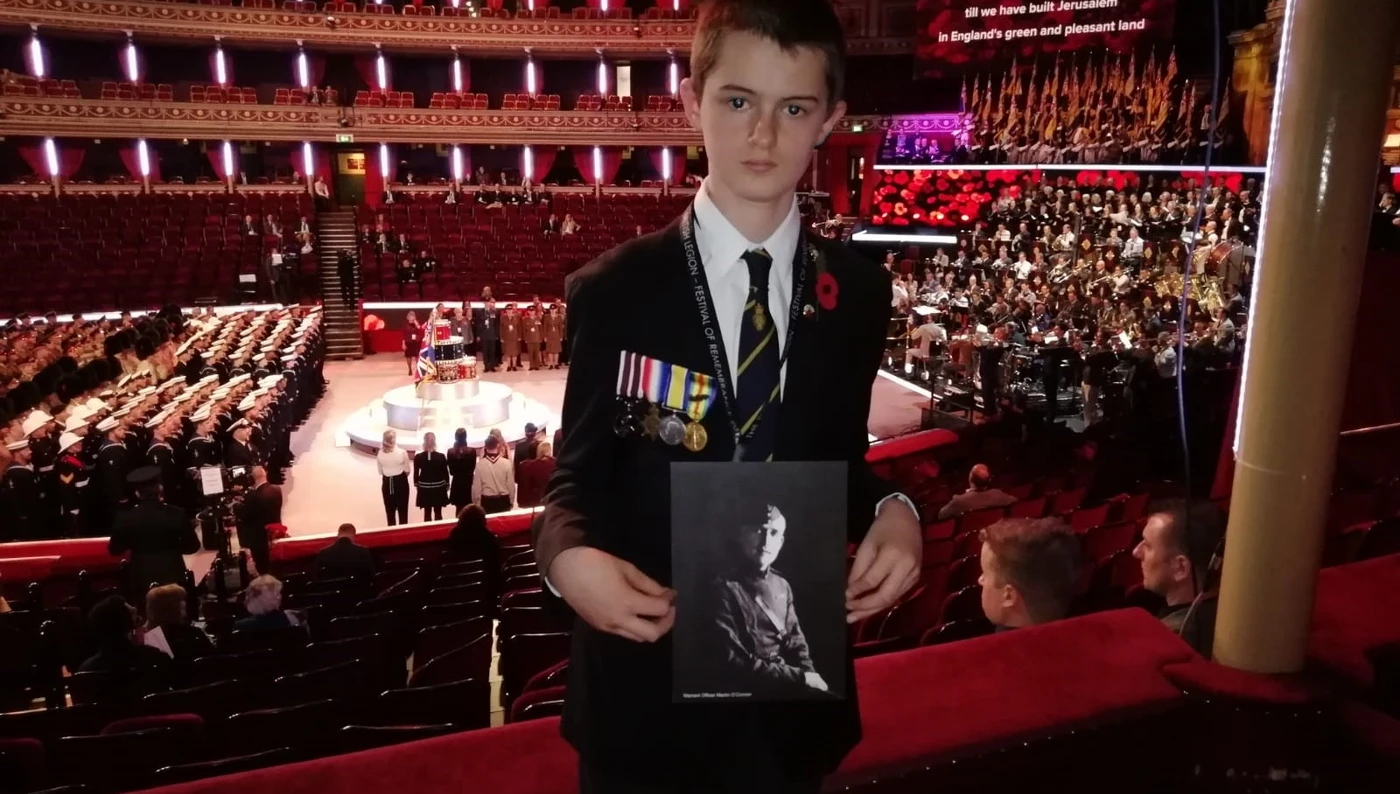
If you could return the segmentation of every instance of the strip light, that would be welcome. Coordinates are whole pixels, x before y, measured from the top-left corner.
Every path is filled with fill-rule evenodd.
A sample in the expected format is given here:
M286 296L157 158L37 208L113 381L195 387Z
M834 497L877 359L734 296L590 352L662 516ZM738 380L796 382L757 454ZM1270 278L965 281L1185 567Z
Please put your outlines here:
M451 70L452 81L454 92L461 93L463 89L462 66L460 57L454 57Z
M233 154L232 147L230 142L226 140L222 143L222 163L226 178L230 180L234 179Z
M382 91L388 90L387 79L387 67L386 60L382 52L378 52L376 56L376 75L379 89Z
M461 150L458 145L453 145L451 149L451 166L454 180L461 183L463 176L463 164Z
M527 93L532 96L536 94L537 79L535 63L532 58L527 60L526 65L526 83Z
M150 162L148 145L145 139L138 139L137 144L138 166L140 174L144 177L150 177Z
M305 176L309 178L314 176L314 168L313 145L308 141L304 141L302 147L303 164L305 171Z
M379 145L379 161L381 177L387 185L390 171L389 166L389 148L384 142Z
M668 82L670 94L673 96L678 95L680 78L679 73L679 64L673 57L670 62L669 67L669 77Z
M308 88L310 84L309 75L309 66L307 57L304 51L299 51L297 56L296 67L299 86L304 90Z
M672 156L670 147L663 147L662 152L662 173L663 181L667 183L671 183L673 169L671 157Z
M532 145L525 145L523 149L523 172L524 179L528 182L534 182L534 162Z
M597 67L597 93L602 96L608 95L608 84L607 65L605 59L600 57Z
M29 54L33 76L40 78L45 78L45 60L43 47L36 33L31 39L29 43Z
M45 139L43 144L45 161L50 177L55 178L60 174L59 163L56 146L54 139L50 137Z
M215 81L221 86L225 86L228 82L226 58L225 53L220 45L215 52Z
M592 153L593 166L595 177L595 181L598 185L602 183L603 170L602 159L602 152L601 147L595 146Z
M139 66L137 49L133 41L129 38L127 44L124 54L124 63L126 75L129 82L135 83L139 81Z

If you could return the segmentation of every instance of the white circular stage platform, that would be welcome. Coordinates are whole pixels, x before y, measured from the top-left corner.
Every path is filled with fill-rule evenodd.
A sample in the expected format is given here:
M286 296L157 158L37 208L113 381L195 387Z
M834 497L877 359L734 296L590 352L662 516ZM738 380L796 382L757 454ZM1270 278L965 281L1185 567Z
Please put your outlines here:
M344 421L341 429L352 447L376 453L381 447L383 431L392 428L397 432L398 446L411 450L421 449L423 434L435 432L439 449L444 451L452 445L456 429L466 428L470 446L481 447L491 430L499 429L506 442L511 444L524 438L524 425L531 422L538 427L555 428L558 424L558 417L543 403L526 397L501 383L476 379L466 379L448 383L428 382L420 386L408 385L390 390L380 399L357 411Z

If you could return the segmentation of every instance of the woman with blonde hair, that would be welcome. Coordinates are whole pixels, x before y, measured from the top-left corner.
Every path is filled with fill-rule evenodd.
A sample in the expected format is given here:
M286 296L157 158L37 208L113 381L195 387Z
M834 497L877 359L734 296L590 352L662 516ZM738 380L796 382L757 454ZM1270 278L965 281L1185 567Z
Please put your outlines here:
M151 589L146 595L146 621L142 639L144 644L157 649L176 660L187 661L210 655L214 652L212 642L202 630L188 623L186 610L187 594L184 588L177 584L169 584Z
M281 609L283 585L281 581L270 575L256 577L248 586L243 594L244 606L250 616L236 621L233 626L234 631L249 631L272 630L301 625L301 621L295 612Z
M409 479L408 474L413 462L412 458L406 450L397 446L395 430L391 429L384 431L381 448L377 455L377 463L382 482L381 491L388 526L408 523Z

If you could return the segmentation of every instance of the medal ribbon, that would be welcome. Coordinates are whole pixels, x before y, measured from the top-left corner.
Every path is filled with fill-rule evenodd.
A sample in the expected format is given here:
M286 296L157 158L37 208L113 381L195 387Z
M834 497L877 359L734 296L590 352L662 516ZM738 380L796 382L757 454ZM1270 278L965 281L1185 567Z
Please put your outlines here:
M695 222L693 204L683 212L680 224L681 236L700 320L714 371L712 391L722 400L736 449L735 460L739 460L740 446L758 428L754 424L744 434L740 432L735 410L736 399L729 371L723 338L716 322L710 290L699 256L694 233ZM807 276L806 260L808 243L804 235L799 234L799 241L794 253L793 266L794 281L789 318L779 365L780 373L790 353L800 317ZM692 404L691 417L695 416Z

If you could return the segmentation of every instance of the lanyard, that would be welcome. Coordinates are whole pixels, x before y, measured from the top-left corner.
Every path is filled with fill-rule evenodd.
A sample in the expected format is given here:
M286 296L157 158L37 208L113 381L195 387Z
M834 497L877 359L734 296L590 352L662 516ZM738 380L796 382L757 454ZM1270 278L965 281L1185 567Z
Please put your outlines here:
M719 390L736 448L736 461L742 452L741 445L756 433L758 423L752 424L746 433L740 433L734 408L737 398L731 383L723 337L717 326L708 284L697 250L694 232L695 222L692 204L682 215L680 229L689 273L704 335L709 351ZM807 276L805 262L808 246L804 236L800 235L793 259L794 285L784 345L779 363L780 373L790 353L801 312Z

